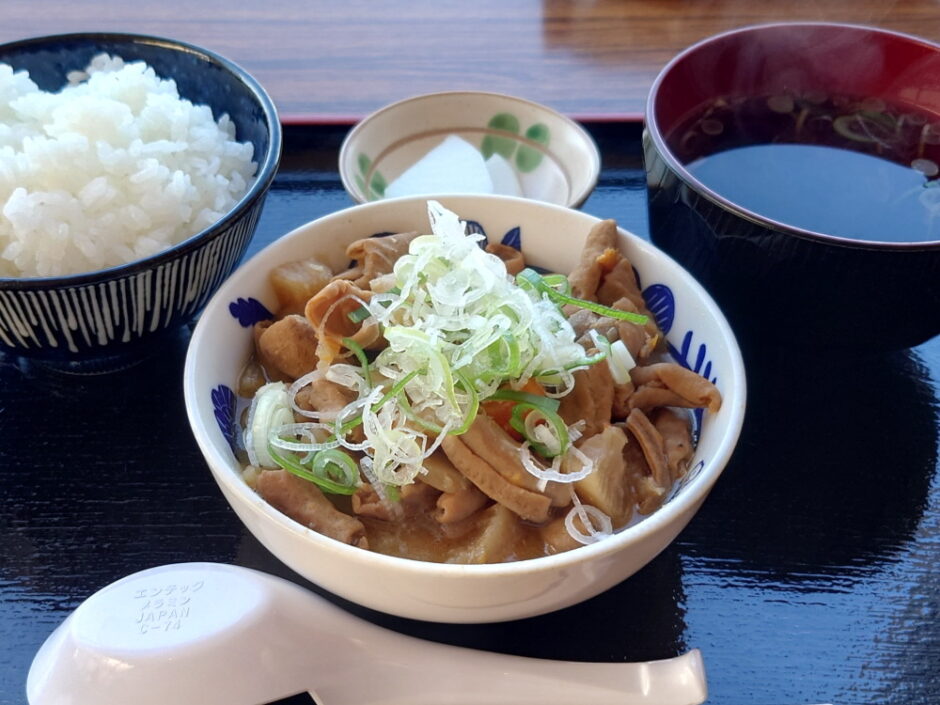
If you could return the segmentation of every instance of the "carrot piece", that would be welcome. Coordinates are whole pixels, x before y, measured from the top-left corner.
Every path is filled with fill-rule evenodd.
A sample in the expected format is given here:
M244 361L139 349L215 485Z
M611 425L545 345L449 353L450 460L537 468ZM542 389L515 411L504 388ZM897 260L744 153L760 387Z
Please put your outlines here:
M491 400L480 403L482 410L514 439L521 442L524 437L511 427L510 422L513 410L517 402L509 400ZM541 384L534 379L530 378L527 382L520 390L529 393L544 396L545 391Z

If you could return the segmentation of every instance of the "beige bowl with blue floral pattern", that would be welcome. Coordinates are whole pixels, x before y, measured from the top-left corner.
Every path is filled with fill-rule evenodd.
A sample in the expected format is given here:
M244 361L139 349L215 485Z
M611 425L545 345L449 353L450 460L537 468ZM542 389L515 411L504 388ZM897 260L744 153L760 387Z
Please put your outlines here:
M468 91L453 91L416 96L384 107L357 124L346 137L339 155L339 170L344 186L353 199L360 203L392 197L402 175L419 162L427 163L429 154L448 138L458 137L464 149L479 151L480 161L491 165L495 161L519 190L515 194L499 189L499 182L491 192L513 195L570 207L579 207L588 197L596 185L600 169L600 156L596 145L587 131L573 120L547 107L520 98L495 93ZM423 179L424 189L401 195L430 195L487 193L475 179L448 178L467 164L462 160L449 174L443 173L440 178ZM448 158L454 153L445 149Z

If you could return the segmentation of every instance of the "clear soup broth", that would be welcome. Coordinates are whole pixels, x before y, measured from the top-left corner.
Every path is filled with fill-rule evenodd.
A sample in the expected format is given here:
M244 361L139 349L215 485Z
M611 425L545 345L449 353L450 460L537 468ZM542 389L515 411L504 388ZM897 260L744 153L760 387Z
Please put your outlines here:
M774 221L819 233L860 240L890 242L920 242L940 239L940 117L869 98L862 99L839 96L778 94L773 96L721 98L689 117L669 137L670 147L694 177L711 190L739 206Z

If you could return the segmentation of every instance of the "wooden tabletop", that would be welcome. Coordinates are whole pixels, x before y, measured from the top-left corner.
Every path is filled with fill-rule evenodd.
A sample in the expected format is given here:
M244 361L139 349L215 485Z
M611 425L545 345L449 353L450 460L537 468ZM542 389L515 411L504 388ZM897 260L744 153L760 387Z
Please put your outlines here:
M4 0L0 42L65 31L122 31L160 35L194 43L224 55L246 67L271 93L285 122L354 120L394 100L437 90L472 89L504 92L539 101L578 118L637 118L642 115L646 93L657 72L677 52L700 39L735 27L773 21L819 21L869 24L940 41L940 0L561 0L341 0L160 0L156 2L117 0Z

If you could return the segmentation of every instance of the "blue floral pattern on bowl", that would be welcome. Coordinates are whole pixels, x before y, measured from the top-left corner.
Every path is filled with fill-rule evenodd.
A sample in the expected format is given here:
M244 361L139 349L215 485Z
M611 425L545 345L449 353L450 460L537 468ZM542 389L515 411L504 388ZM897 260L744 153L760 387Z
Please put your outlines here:
M502 238L501 243L504 245L518 249L521 249L521 230L518 226L509 230Z
M239 298L229 304L229 311L242 327L248 328L261 321L273 318L275 316L259 301L251 296L247 298Z
M483 227L479 222L470 220L464 221L465 227L465 231L467 235L483 235L482 239L477 243L481 249L485 249L487 242L486 233Z
M220 384L211 390L210 394L213 407L214 416L222 434L234 453L238 448L239 433L236 418L237 399L233 390L228 385Z
M642 291L647 307L654 316L660 328L664 334L668 334L672 328L675 316L675 298L670 288L663 284L653 284Z

